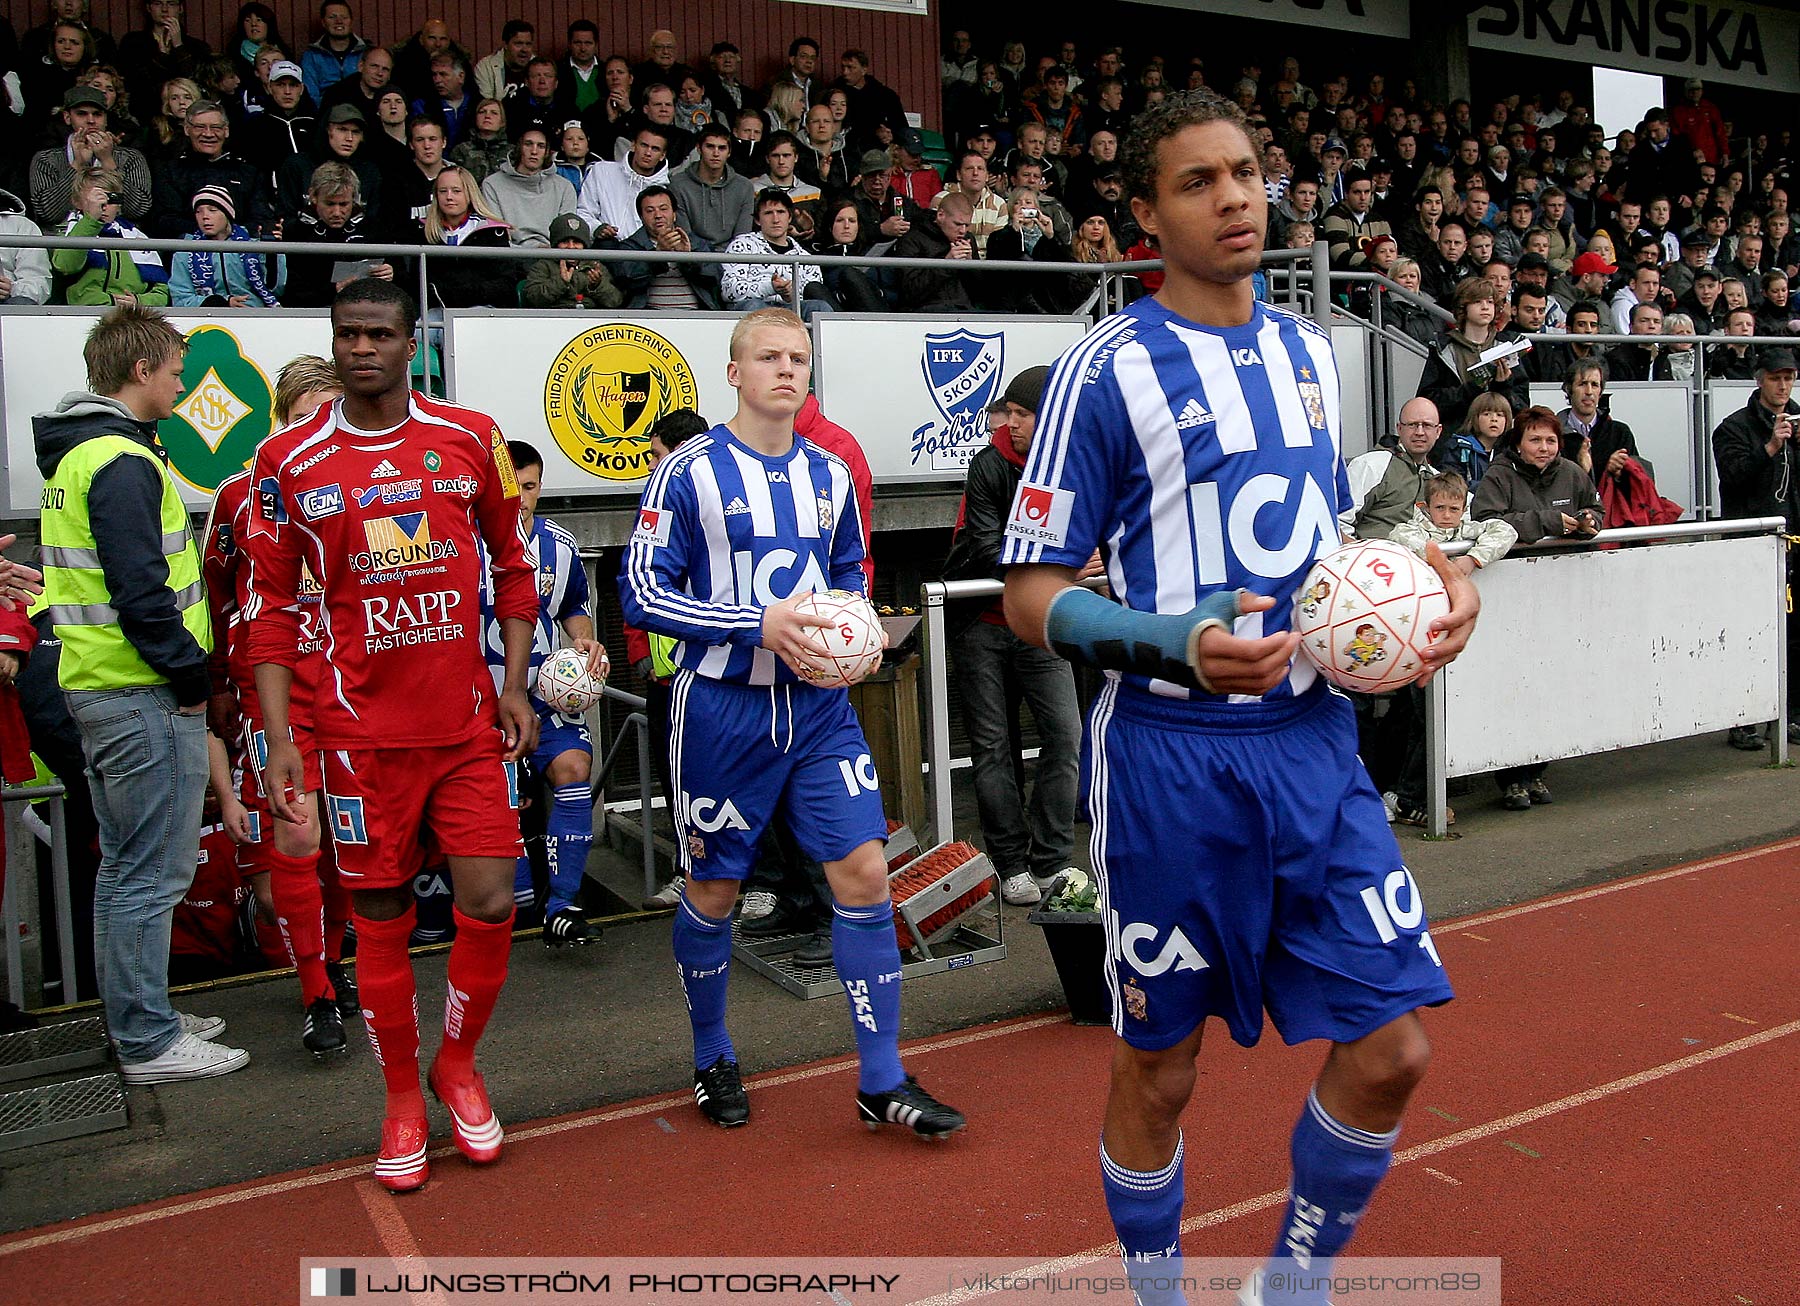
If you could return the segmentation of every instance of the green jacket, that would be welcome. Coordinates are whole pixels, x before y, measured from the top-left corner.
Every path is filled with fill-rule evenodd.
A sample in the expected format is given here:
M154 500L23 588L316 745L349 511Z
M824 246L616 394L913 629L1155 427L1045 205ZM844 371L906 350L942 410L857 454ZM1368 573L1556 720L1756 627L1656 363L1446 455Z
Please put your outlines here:
M138 258L150 261L142 264L129 251L114 249L105 251L93 250L60 249L51 252L51 263L56 272L76 278L66 291L66 302L71 305L109 306L115 303L117 293L131 293L141 305L168 306L171 300L166 274L157 255L143 250ZM99 236L102 224L96 217L84 216L75 222L66 234L75 238Z

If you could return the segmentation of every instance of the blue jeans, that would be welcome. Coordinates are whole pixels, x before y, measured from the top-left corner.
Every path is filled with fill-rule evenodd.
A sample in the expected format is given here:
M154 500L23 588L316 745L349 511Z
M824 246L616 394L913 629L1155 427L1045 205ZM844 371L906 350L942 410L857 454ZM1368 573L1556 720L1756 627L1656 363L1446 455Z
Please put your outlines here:
M174 693L164 685L111 691L70 691L64 695L82 736L101 850L94 909L96 971L108 1028L123 1064L153 1059L180 1037L180 1025L167 991L173 910L193 881L197 865L201 812L208 776L205 715L178 713Z
M1025 871L1044 878L1065 869L1073 844L1081 727L1072 667L1065 659L1021 641L1006 627L979 620L957 638L953 650L955 672L962 697L964 721L970 743L979 817L986 851L1003 878ZM1037 724L1040 746L1032 795L1028 806L1016 772L1009 725L1007 680L1014 679Z

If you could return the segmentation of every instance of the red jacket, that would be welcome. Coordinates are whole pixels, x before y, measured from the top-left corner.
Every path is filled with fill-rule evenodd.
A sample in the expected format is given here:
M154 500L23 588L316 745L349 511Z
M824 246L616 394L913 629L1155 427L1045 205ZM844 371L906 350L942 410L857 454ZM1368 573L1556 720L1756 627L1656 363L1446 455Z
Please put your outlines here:
M21 710L19 692L13 684L0 686L0 773L8 784L20 784L30 781L35 775L28 729ZM21 669L39 635L22 609L10 610L0 609L0 652L11 652L19 658Z
M843 460L849 468L858 505L865 551L863 566L867 588L872 599L874 570L872 556L872 475L857 438L844 428L824 418L815 395L809 394L795 421L795 432Z
M1694 148L1700 150L1708 161L1717 164L1723 160L1729 150L1729 141L1722 113L1710 100L1702 99L1698 105L1683 103L1670 108L1669 114L1672 131L1681 136L1685 136Z

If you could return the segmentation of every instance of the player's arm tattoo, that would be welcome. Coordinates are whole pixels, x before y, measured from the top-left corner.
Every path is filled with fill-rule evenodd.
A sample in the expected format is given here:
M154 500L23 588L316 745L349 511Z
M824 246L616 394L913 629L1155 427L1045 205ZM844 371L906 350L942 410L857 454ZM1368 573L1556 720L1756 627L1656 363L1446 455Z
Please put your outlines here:
M1068 660L1102 669L1131 672L1208 692L1215 692L1198 671L1200 637L1210 627L1231 628L1231 622L1241 611L1242 590L1213 594L1186 614L1149 613L1127 608L1083 587L1071 586L1054 596L1046 614L1045 633L1050 647Z

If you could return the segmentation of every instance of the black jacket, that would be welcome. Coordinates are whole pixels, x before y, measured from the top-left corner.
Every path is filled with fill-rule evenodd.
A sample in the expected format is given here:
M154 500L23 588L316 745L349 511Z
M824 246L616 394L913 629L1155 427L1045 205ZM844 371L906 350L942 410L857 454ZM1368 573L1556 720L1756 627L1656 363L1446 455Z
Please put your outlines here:
M1448 333L1438 337L1428 356L1418 387L1418 395L1431 400L1444 420L1450 422L1459 421L1476 397L1487 390L1506 397L1515 415L1529 405L1529 384L1522 368L1515 365L1507 381L1490 380L1486 383L1467 380L1458 361L1458 349Z
M1657 347L1622 344L1610 348L1607 359L1609 379L1617 381L1659 381L1672 379L1668 354Z
M359 257L358 251L347 247L341 255L290 254L286 256L288 276L281 302L288 307L330 307L337 293L332 274L338 263L356 261ZM350 245L367 241L365 214L355 212L343 228L329 229L310 211L297 214L287 219L284 228L284 238L291 241Z
M514 260L458 257L452 255L427 260L427 274L431 303L422 307L466 308L471 307L517 308L522 267ZM463 246L507 249L511 246L506 227L490 224L472 232L459 243ZM420 225L414 228L411 241L429 250L443 248L429 244ZM409 275L408 284L414 284L415 271Z
M1575 463L1559 456L1542 470L1518 458L1515 450L1499 450L1476 489L1470 514L1477 522L1498 518L1515 527L1521 545L1564 536L1562 516L1576 517L1590 508L1598 519L1602 506L1589 476Z
M986 307L1000 311L1026 314L1067 312L1080 303L1093 284L1091 280L1070 274L1045 272L989 275L983 279L982 286ZM1041 236L1028 256L1024 250L1020 233L1009 223L989 235L986 262L1073 262L1073 253L1067 246L1049 236Z
M161 165L156 171L152 207L146 225L150 235L162 238L180 238L193 229L192 196L204 186L220 186L227 190L233 200L236 222L248 229L253 236L268 230L276 218L266 177L255 163L228 150L213 159L197 155L189 150Z
M970 460L955 533L942 572L945 580L1004 579L1004 572L999 565L1006 523L1022 476L1023 465L1008 458L997 442L1011 437L1000 431ZM1000 598L988 599L967 599L954 602L948 615L948 631L953 638L991 608L999 608Z
M187 629L169 584L170 570L163 552L161 510L163 488L155 469L142 458L121 455L102 469L91 481L88 500L89 519L110 603L118 612L123 634L150 668L167 679L181 707L206 703L210 687L206 652ZM140 421L116 399L76 391L65 396L55 411L33 416L36 462L47 481L67 454L85 442L103 436L123 436L151 450L160 460L167 457L155 438L155 423Z
M914 224L906 234L898 239L890 251L892 257L944 260L943 270L911 268L900 270L898 276L901 310L909 312L934 311L971 312L977 310L970 292L970 272L979 265L973 260L948 260L949 239L933 220Z
M278 169L274 196L278 212L286 219L310 212L311 202L309 192L313 174L323 162L339 162L349 167L357 178L360 190L360 203L369 231L385 231L395 226L395 220L383 198L383 172L367 142L361 144L349 159L338 158L321 139L310 152L289 157Z
M1752 394L1744 408L1726 418L1712 433L1712 445L1719 476L1722 514L1729 519L1780 515L1785 518L1790 532L1800 531L1800 452L1790 440L1776 456L1769 455L1766 448L1776 417L1762 403L1759 394ZM1800 402L1790 399L1785 407L1790 419L1800 426Z

